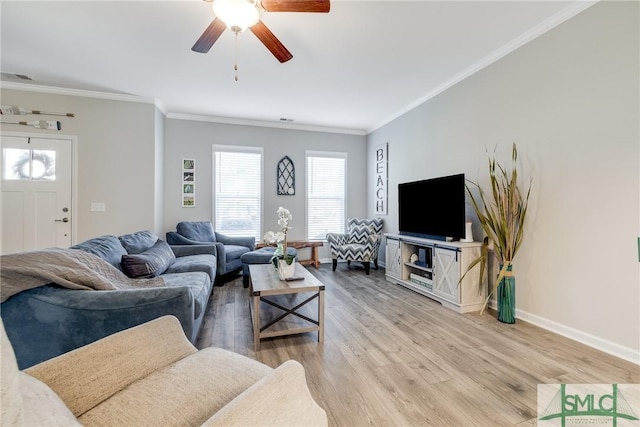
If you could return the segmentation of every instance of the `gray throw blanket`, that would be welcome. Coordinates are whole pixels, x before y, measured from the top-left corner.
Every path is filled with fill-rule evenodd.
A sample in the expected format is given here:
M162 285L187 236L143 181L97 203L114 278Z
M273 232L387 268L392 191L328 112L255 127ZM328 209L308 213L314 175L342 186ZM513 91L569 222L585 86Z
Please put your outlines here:
M131 279L111 264L96 255L76 249L53 248L42 250L3 255L0 258L0 302L3 302L13 295L23 291L51 283L71 289L88 290L114 290L164 286L164 279L157 277L149 279Z

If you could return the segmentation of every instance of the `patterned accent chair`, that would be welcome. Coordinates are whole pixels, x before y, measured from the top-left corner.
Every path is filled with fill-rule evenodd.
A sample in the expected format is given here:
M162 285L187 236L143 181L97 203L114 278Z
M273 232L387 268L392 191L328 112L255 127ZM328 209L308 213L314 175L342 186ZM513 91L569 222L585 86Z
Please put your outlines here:
M365 269L366 274L369 275L370 269L370 262L373 261L377 271L378 268L378 256L379 248L382 237L383 220L380 218L369 219L349 218L347 221L347 233L327 233L326 238L330 246L333 265L333 271L335 271L339 259L346 260L349 267L352 261L357 261L362 263Z

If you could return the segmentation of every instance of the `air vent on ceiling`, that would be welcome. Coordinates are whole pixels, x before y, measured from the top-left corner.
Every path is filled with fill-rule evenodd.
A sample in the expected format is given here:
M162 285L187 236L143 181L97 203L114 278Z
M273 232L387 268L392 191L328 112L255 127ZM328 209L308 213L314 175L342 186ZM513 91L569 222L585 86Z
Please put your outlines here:
M280 121L283 122L293 122L294 120L295 119L287 118L280 118Z
M32 78L26 75L22 74L14 73L3 72L1 73L3 78L14 79L25 80L30 81L34 80Z

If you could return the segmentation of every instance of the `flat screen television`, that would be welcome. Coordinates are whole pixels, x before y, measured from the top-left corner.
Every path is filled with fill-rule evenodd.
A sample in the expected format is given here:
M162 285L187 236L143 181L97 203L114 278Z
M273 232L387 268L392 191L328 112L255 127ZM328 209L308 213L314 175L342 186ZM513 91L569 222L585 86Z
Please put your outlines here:
M465 178L463 173L454 175L398 184L399 220L399 234L438 240L449 238L457 241L465 237L465 224L466 220L465 205Z

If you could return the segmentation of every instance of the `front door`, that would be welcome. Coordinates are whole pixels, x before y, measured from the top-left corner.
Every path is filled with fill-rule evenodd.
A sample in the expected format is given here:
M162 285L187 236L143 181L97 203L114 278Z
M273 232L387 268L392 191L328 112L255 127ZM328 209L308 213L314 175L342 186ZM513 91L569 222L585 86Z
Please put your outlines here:
M1 141L2 217L2 237L0 253L5 254L51 247L70 247L72 240L72 141L68 139L60 139L44 137L14 136L2 135Z

